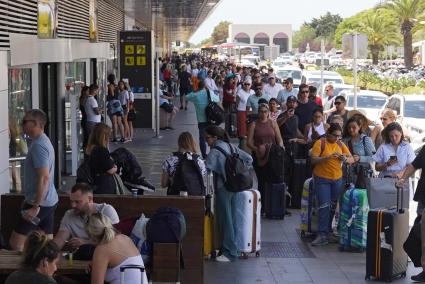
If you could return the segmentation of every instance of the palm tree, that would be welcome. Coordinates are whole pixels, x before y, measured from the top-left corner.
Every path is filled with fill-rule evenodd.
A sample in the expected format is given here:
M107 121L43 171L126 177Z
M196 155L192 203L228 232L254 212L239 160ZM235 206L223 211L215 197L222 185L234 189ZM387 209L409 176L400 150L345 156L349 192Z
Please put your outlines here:
M390 18L378 10L372 14L367 15L365 19L360 24L359 31L365 33L368 38L368 43L370 51L371 51L373 64L378 64L379 54L383 50L386 45L398 44L399 40L399 34L397 28L397 26L391 18Z
M412 40L412 30L415 25L415 21L424 14L425 6L425 0L387 0L384 6L395 14L399 22L403 38L404 46L404 59L406 68L411 68L413 65Z

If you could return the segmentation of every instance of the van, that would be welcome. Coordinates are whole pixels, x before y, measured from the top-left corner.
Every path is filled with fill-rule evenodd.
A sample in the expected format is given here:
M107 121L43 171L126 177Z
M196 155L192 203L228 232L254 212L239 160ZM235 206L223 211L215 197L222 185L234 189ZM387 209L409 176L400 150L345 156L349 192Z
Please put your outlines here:
M302 75L301 82L302 83L309 85L319 86L321 83L321 72L319 71L304 71ZM323 79L325 84L344 84L344 81L342 77L339 73L330 71L323 71Z

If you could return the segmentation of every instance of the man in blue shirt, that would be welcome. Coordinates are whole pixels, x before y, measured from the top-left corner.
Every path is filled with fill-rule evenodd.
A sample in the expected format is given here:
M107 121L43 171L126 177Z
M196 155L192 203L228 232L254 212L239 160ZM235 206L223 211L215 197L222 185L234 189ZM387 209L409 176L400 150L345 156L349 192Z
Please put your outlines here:
M54 184L54 166L55 156L54 149L49 139L44 132L44 128L47 121L46 115L42 110L34 109L26 113L22 122L23 132L30 137L32 141L24 164L24 186L23 191L25 199L21 210L20 217L12 233L10 240L10 245L13 250L22 251L27 235L38 228L51 237L53 237L53 230L54 212L56 208L58 200L58 196Z
M206 115L206 108L209 102L207 92L205 88L205 84L202 79L199 83L198 91L190 93L186 97L187 101L193 102L197 118L199 133L199 144L202 156L205 159L207 155L206 150L205 129L209 126L208 119ZM209 92L211 100L214 102L219 102L220 98L213 92Z

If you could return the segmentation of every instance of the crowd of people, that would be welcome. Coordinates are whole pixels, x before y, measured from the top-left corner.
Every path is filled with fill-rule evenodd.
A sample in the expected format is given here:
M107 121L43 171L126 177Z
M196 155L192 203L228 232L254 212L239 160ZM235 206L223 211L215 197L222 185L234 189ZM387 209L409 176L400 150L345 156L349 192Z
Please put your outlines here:
M272 68L265 71L190 57L177 57L163 59L160 78L164 83L161 107L168 114L163 130L172 129L172 119L177 112L186 110L193 105L196 113L199 135L198 145L190 132L181 133L177 142L177 150L165 159L162 165L161 186L168 188L168 194L175 194L176 185L183 175L190 175L192 169L199 174L192 181L199 177L199 181L185 186L203 188L209 171L214 174L216 223L221 255L215 259L222 262L237 260L239 254L235 238L234 193L226 189L226 155L236 152L245 164L253 167L258 181L258 188L263 198L266 186L270 183L267 165L270 158L270 144L285 149L285 182L289 183L296 176L286 171L293 158L308 159L306 172L313 176L318 201L319 225L317 237L311 242L313 246L326 245L333 240L332 222L340 197L348 178L343 165L356 166L361 165L384 176L399 177L399 184L425 165L424 148L417 157L409 143L405 141L403 128L396 122L396 115L388 108L381 113L381 125L374 125L361 111L347 111L345 96L332 96L333 86L326 86L325 91L328 95L323 100L318 96L316 87L303 84L295 87L291 77L279 83ZM67 249L71 251L82 250L89 252L92 260L91 271L91 283L119 283L119 267L124 264L144 265L137 248L129 238L115 230L113 225L119 222L117 213L111 205L94 203L93 188L96 194L115 194L117 166L111 158L108 148L110 142L128 142L134 137L130 114L134 109L134 97L127 82L121 80L115 86L115 78L112 74L108 79L108 114L113 128L102 122L102 110L96 102L98 87L94 85L83 88L80 103L85 140L84 151L94 175L94 187L83 183L75 184L70 193L71 209L64 215L58 232L53 237L53 214L58 202L58 196L53 182L55 153L49 139L43 132L48 117L40 110L32 110L26 113L23 123L23 130L32 140L25 163L24 203L21 217L11 236L10 245L13 250L24 251L23 270L13 273L6 283L30 283L26 279L40 279L37 283L55 283L51 276L55 272L60 250ZM224 113L223 127L212 124L205 110L212 101L223 107ZM418 215L425 209L425 181L423 173L414 198L418 203ZM146 274L135 273L127 276L129 283L147 283ZM330 111L324 111L322 106L331 101ZM179 96L180 107L174 106L175 96ZM238 138L239 146L233 146L231 138ZM188 162L192 167L183 168ZM206 194L204 190L197 194Z

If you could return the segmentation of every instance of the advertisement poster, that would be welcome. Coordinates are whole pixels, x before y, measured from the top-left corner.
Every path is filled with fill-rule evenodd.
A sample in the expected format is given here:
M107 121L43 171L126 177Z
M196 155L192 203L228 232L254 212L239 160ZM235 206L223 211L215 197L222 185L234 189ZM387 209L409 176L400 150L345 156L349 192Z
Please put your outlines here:
M56 0L38 0L38 38L55 38L57 29L57 11Z
M152 45L152 32L148 31L121 31L119 34L119 40L120 50L119 54L120 70L120 78L128 79L130 85L135 98L136 118L134 125L137 128L153 128L153 96L152 92L153 86L153 68Z
M89 5L89 40L92 42L97 42L98 40L98 35L97 16L97 0L90 0Z

